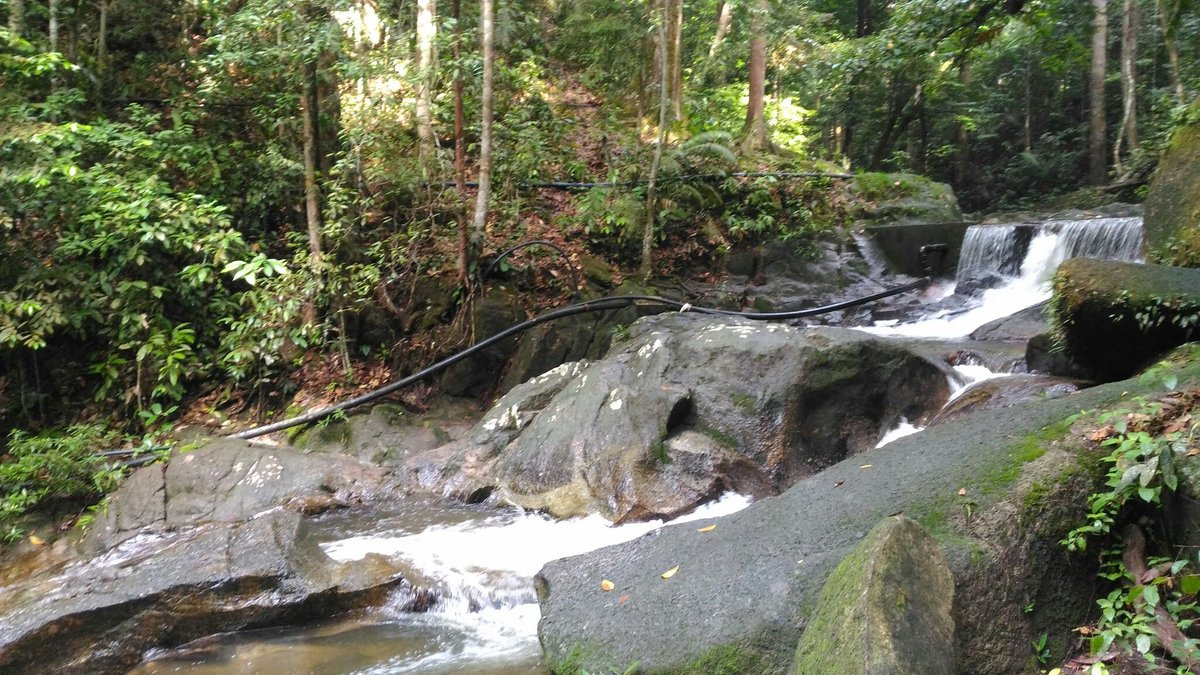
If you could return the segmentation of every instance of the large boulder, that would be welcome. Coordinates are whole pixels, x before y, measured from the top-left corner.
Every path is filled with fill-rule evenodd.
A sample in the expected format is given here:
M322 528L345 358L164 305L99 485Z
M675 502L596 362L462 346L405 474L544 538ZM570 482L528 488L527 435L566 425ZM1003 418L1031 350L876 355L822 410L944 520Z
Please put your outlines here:
M811 622L800 641L792 671L797 675L820 675L831 673L846 675L871 675L882 672L892 675L955 675L953 606L954 580L941 547L919 524L903 516L893 516L876 525L831 574L822 590Z
M859 221L876 225L903 223L930 223L961 222L963 218L955 194L949 185L933 181L920 175L901 173L859 173L846 187L851 203L851 215Z
M1147 193L1145 203L1145 233L1147 250L1154 259L1167 264L1195 267L1200 266L1200 101L1191 107L1191 123L1179 126L1173 134L1167 149L1161 158Z
M377 557L349 564L337 564L304 538L299 514L277 508L247 522L219 523L130 538L102 555L46 571L0 589L0 671L7 673L124 673L141 661L146 650L174 647L204 636L230 631L307 622L368 605L378 605L405 583L396 569ZM420 610L433 602L429 594L411 591L407 605Z
M1058 543L1086 512L1086 496L1096 489L1095 455L1084 430L1064 422L1080 410L1116 405L1126 395L1144 392L1149 385L1135 379L1095 387L1056 399L1031 401L960 418L847 459L797 483L787 491L715 522L715 530L698 532L696 524L668 526L654 535L547 564L536 579L542 613L539 633L549 666L557 672L621 670L635 663L646 673L719 672L783 673L791 667L801 635L812 625L815 599L833 570L879 520L900 511L925 526L942 544L955 579L954 621L957 670L961 673L1031 672L1029 644L1044 632L1059 655L1074 638L1071 630L1089 614L1095 581L1093 560L1069 556ZM1200 382L1200 363L1193 362L1174 370L1182 384ZM611 580L620 592L603 593L599 580Z
M286 506L298 512L312 513L369 500L387 490L387 476L382 469L342 455L305 454L293 448L258 445L234 439L220 439L173 458L169 463L146 466L134 472L108 500L84 541L85 550L100 552L148 530L161 531L210 522L239 522L278 506Z
M560 367L510 392L487 414L466 441L406 461L407 477L414 488L475 499L494 494L507 501L564 517L599 511L615 521L674 517L730 488L756 494L775 492L850 455L867 450L903 416L916 421L936 411L948 393L947 375L939 366L894 345L852 330L804 329L732 319L675 313L641 319L630 330L630 340L617 346L600 362Z
M1095 374L1095 378L1108 380L1128 376L1168 349L1200 337L1200 270L1077 258L1062 263L1055 276L1051 312L1060 343L1075 362Z
M472 400L440 397L425 411L414 413L399 405L387 403L378 404L366 410L360 409L350 413L345 419L327 420L306 431L293 440L293 445L307 453L324 453L345 454L363 461L384 466L399 464L408 456L436 448L466 436L480 414L479 405Z

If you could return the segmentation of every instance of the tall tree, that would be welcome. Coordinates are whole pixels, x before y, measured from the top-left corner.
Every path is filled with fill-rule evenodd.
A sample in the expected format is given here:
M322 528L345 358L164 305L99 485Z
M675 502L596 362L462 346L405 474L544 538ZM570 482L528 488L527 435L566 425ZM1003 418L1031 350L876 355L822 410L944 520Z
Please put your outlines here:
M60 0L49 0L47 5L48 21L48 29L49 51L58 51L59 47L59 38Z
M697 73L696 83L703 84L714 67L724 41L732 26L733 15L735 0L723 0L719 5L717 21L717 26L708 50L706 59Z
M323 254L320 198L317 176L319 171L318 148L318 139L319 127L318 122L319 108L317 98L317 68L315 62L310 61L303 64L303 78L300 109L302 121L303 167L306 224L309 247L309 263L313 270L314 278L320 279ZM304 307L304 319L306 323L315 324L317 319L315 305L310 297Z
M1121 49L1120 66L1122 101L1122 118L1113 150L1114 164L1118 175L1123 174L1122 147L1126 144L1131 152L1139 144L1137 128L1136 107L1137 84L1136 80L1137 38L1139 27L1138 6L1136 0L1124 0L1122 15Z
M461 0L452 0L452 13L454 21L453 54L455 64L453 88L454 108L454 135L455 141L454 172L457 196L459 201L455 209L459 233L457 269L458 281L464 287L469 281L469 233L464 200L466 194L465 125L463 69L461 50L462 37L461 22Z
M660 0L658 4L661 9L657 23L657 32L659 47L658 67L660 90L657 138L650 173L648 178L641 260L639 274L644 279L648 278L652 271L652 254L657 212L657 179L661 165L666 136L669 102L670 67L667 52L668 33L666 26L669 20L668 0Z
M417 0L417 70L418 84L415 114L418 130L418 149L423 163L431 158L435 150L435 140L432 122L431 105L435 55L436 27L436 0Z
M494 34L494 0L480 0L481 53L483 70L481 104L480 156L478 187L474 216L472 239L472 257L477 257L484 243L490 193L493 110L493 80L494 58L493 52Z
M765 84L767 43L766 38L766 23L769 13L769 0L755 0L751 10L750 30L751 34L748 78L749 84L747 111L742 135L741 148L743 152L748 153L763 151L771 151L773 147L770 139L765 112Z
M24 0L9 0L8 30L13 37L21 37L24 29Z
M1107 180L1106 154L1106 141L1107 131L1105 105L1105 78L1107 67L1107 0L1091 0L1093 15L1091 47L1091 63L1089 73L1089 181L1094 185L1103 185Z
M667 0L667 13L669 20L667 27L667 47L669 59L669 86L673 121L678 127L682 128L685 118L683 103L682 60L683 4L683 0Z
M1175 38L1180 16L1180 0L1155 0L1156 13L1169 63L1169 75L1177 104L1182 105L1187 101L1183 82L1180 72L1179 56Z

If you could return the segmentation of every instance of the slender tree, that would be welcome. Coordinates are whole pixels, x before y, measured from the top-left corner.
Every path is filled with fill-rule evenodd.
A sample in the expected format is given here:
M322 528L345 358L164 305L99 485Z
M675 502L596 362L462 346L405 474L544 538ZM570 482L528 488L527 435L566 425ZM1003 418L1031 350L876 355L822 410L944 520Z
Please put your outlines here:
M1155 0L1156 13L1165 49L1168 57L1169 69L1169 74L1177 105L1183 105L1186 101L1186 94L1180 71L1179 55L1175 40L1180 14L1180 5L1179 0Z
M717 19L717 26L708 50L706 59L695 77L697 84L703 84L716 65L716 61L725 40L732 26L734 6L734 0L725 0L720 3Z
M1136 0L1124 0L1122 12L1122 23L1120 69L1122 98L1122 117L1113 149L1114 166L1118 175L1125 174L1122 159L1122 149L1125 145L1130 152L1137 147L1139 143L1137 128L1136 109L1137 84L1136 80L1137 38L1139 27L1138 7Z
M417 70L418 84L415 111L418 133L418 148L423 164L432 157L436 147L431 112L432 85L434 72L436 31L436 0L417 0Z
M670 68L667 56L667 44L668 38L666 26L668 19L667 0L661 0L659 4L662 9L657 22L657 33L659 45L659 61L658 66L660 90L657 138L650 173L648 179L642 247L642 254L639 272L643 279L648 278L652 271L652 255L657 207L657 179L661 165L665 141L670 97L668 93L670 78Z
M1089 138L1089 180L1094 185L1103 185L1107 180L1107 171L1105 153L1107 132L1105 106L1105 78L1107 67L1107 0L1092 0L1093 18L1091 48L1091 62L1089 74L1089 105L1090 109Z
M478 185L474 216L472 239L472 258L477 257L483 246L488 212L488 201L490 197L493 109L493 81L494 57L493 53L494 31L494 0L480 0L481 45L483 71L481 99L480 157Z
M466 186L465 131L464 86L462 74L461 47L462 40L460 0L452 0L452 12L454 20L453 54L455 63L453 88L454 108L454 129L455 145L454 168L456 189L459 201L456 211L459 234L457 270L459 284L465 286L469 281L469 235L465 204Z
M308 61L303 66L302 93L300 99L300 112L302 121L304 193L306 222L310 256L309 261L316 279L320 278L323 254L319 188L317 183L318 163L318 135L317 68L314 62ZM317 317L314 303L311 298L304 305L304 322L315 325Z
M669 82L672 118L677 128L682 129L685 121L685 116L683 103L682 60L683 4L683 0L667 0L667 12L669 19L667 30L667 47L669 59Z
M49 47L50 51L59 51L60 14L61 0L49 0L47 5L48 21L48 29Z
M9 0L8 6L9 10L8 21L8 30L13 37L21 37L24 29L24 0Z
M769 0L755 0L751 10L750 30L751 34L748 78L749 85L747 111L742 135L741 150L747 153L773 150L765 113L765 84L767 44L766 37L766 21L769 14Z

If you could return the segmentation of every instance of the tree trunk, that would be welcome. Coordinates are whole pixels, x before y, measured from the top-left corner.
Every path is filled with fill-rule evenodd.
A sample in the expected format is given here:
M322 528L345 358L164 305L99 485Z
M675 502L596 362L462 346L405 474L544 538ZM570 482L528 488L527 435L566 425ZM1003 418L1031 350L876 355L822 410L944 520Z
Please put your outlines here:
M436 27L435 19L436 9L436 0L417 0L417 67L418 83L415 113L418 133L418 152L423 165L432 157L435 151L435 141L432 123L431 108L431 98L435 53Z
M47 7L48 17L48 29L49 51L58 51L59 33L59 16L60 0L49 0Z
M647 186L646 209L642 246L642 255L639 273L642 279L648 279L652 271L652 253L656 218L657 180L664 148L669 105L668 86L670 79L670 69L667 54L667 46L668 0L662 0L662 13L658 23L660 91L659 110L659 119L656 144Z
M24 0L9 0L8 7L9 5L8 29L13 38L17 38L21 37L24 29Z
M480 159L477 196L475 208L471 246L473 257L477 258L483 246L488 212L488 202L490 195L490 183L492 140L493 94L493 75L494 5L493 0L481 0L480 7L483 77L481 99Z
M303 92L301 98L301 108L303 143L304 185L306 221L310 255L309 261L314 277L320 282L322 258L320 199L317 181L318 163L318 127L316 118L318 114L318 104L316 98L316 65L308 61L303 68ZM303 320L310 325L316 324L315 298L308 298L303 309Z
M1103 185L1107 179L1107 169L1105 161L1106 136L1107 132L1105 109L1105 77L1107 65L1106 47L1107 39L1107 0L1091 0L1094 11L1091 47L1091 63L1089 75L1089 105L1090 109L1089 140L1089 181L1094 185Z
M1122 150L1124 144L1131 153L1139 144L1136 123L1136 80L1137 34L1139 27L1138 9L1135 0L1124 0L1122 13L1121 56L1120 68L1122 99L1122 118L1113 150L1114 166L1118 175L1123 175Z
M681 64L682 52L683 0L667 0L668 7L669 21L667 28L668 32L669 79L672 117L677 127L681 129L685 120L683 104L682 81L682 68Z
M717 27L712 40L704 63L696 80L699 84L703 84L714 67L718 55L725 39L731 29L734 6L734 0L727 0L722 2L718 10Z
M1164 6L1163 0L1156 0L1155 5L1158 20L1169 62L1169 73L1177 105L1183 105L1186 101L1186 95L1180 72L1179 56L1175 41L1175 22L1177 17Z
M107 32L108 16L111 4L110 0L99 0L97 4L99 12L96 46L97 75L95 85L95 98L97 107L102 108L104 97L104 76L107 70Z
M954 182L956 189L961 189L967 180L970 164L970 140L969 127L966 121L960 119L956 124L956 141L957 149L955 160ZM970 59L964 57L959 66L958 78L964 92L971 81Z
M469 250L469 235L465 204L466 191L465 184L466 163L465 156L465 118L463 94L464 86L461 74L461 41L462 41L460 0L452 0L452 11L454 19L454 34L453 51L455 63L455 77L453 86L454 96L454 121L455 151L454 166L456 189L459 201L456 215L459 232L457 272L459 284L464 287L468 284L470 263Z
M756 0L751 10L751 39L750 46L748 103L741 147L742 152L748 154L761 151L773 151L765 116L765 92L766 46L765 26L769 10L768 0Z

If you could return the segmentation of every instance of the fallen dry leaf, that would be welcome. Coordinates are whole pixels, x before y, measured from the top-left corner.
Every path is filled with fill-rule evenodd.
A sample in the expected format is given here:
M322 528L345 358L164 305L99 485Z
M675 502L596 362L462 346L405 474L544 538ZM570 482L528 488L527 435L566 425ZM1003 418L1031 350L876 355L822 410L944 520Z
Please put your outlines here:
M1192 457L1200 454L1200 447L1191 447L1185 456Z
M661 574L661 578L668 579L674 576L678 571L680 566L677 565Z
M865 464L858 467L861 469L866 469L871 468L874 466L871 464Z
M615 589L615 584L609 580L603 579L600 584L601 590L607 592L611 591Z
M966 496L967 492L966 488L960 488L960 489L957 494L960 496Z
M705 527L700 528L696 531L703 533L710 532L714 530L717 525L713 524Z
M843 485L845 481L844 480L840 480L836 482L835 482L833 486L833 487L837 488Z
M43 546L45 543L45 541L39 537L35 535L30 535L29 540L32 545L37 546Z
M631 598L630 594L625 594L620 596L617 602L618 605L622 605L627 602Z

